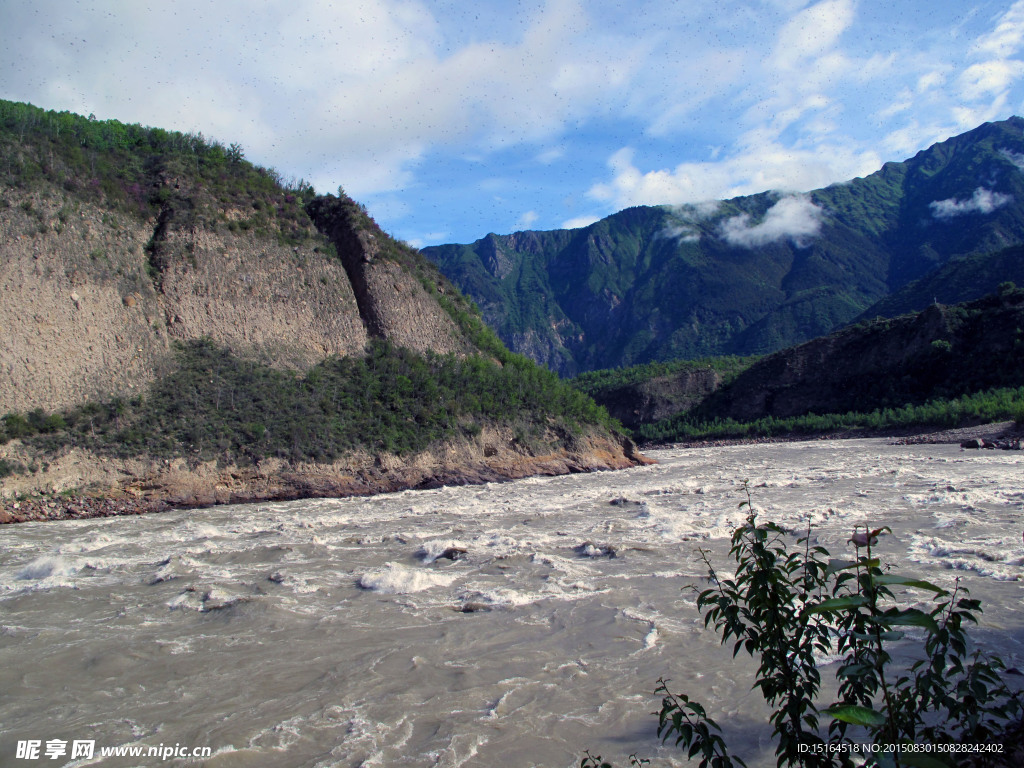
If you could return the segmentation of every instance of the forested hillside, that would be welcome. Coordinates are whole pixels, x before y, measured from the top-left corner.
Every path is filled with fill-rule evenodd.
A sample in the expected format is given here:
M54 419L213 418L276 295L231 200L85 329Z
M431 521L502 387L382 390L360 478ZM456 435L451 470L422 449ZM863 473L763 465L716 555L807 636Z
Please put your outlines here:
M935 145L902 163L889 163L870 176L801 195L768 193L700 205L629 208L582 229L490 235L468 245L446 245L423 249L455 283L479 304L487 321L511 348L530 356L564 375L659 360L766 353L831 332L917 279L937 279L947 286L940 300L953 302L977 297L960 272L940 270L951 260L978 257L1024 242L1024 120L1013 118L981 127ZM1013 276L999 276L983 288L988 291Z
M866 320L833 333L759 358L670 364L672 372L659 373L653 365L619 371L583 374L576 384L615 414L622 407L624 420L640 439L660 442L704 437L776 435L792 432L814 433L850 429L889 429L914 426L954 427L986 420L1017 420L1024 425L1024 292L1007 281L995 292L975 301L953 305L935 304L921 311L890 318Z

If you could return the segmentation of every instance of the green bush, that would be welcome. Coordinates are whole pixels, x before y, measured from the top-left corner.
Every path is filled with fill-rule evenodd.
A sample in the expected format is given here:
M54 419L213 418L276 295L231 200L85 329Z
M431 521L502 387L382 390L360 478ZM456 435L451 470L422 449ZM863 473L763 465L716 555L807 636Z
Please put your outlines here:
M686 414L674 416L655 423L642 425L635 433L637 438L656 442L661 441L771 436L791 434L810 434L846 430L885 430L924 426L947 428L985 421L1019 420L1024 412L1024 387L1006 387L986 390L950 398L935 398L920 404L910 404L900 407L880 408L870 412L857 412L818 414L811 413L801 416L786 418L765 417L751 422L738 422L730 418L705 421L696 419Z
M718 573L702 549L712 586L698 594L697 604L707 626L714 626L724 644L733 642L733 656L743 651L760 660L754 684L770 707L778 766L852 766L851 756L864 757L866 766L936 768L955 765L962 755L957 745L991 745L992 752L973 755L982 763L996 756L997 739L1021 714L1024 697L1005 683L1003 661L971 649L966 624L976 623L982 607L957 581L952 593L929 582L885 568L871 550L888 528L853 531L854 559L833 559L824 547L813 545L809 528L792 549L785 542L793 534L775 523L760 524L752 510L743 525L734 532L730 552L738 566L733 576ZM732 768L745 762L730 754L719 727L700 704L671 691L663 678L656 691L662 698L657 735L685 749L690 758L700 756L700 768ZM838 698L825 707L819 700L821 678L814 654L842 654L837 670ZM905 639L904 627L925 632L922 657L905 668L893 663L892 645ZM902 608L892 589L911 590L920 608Z
M524 358L505 352L503 362L484 356L423 355L376 340L363 356L328 359L302 376L237 357L207 340L184 343L177 350L177 368L151 386L144 397L86 404L62 414L7 414L1 435L30 438L45 449L78 444L110 455L183 455L248 462L272 455L294 460L331 461L356 448L405 454L421 451L434 442L463 434L477 436L486 425L504 424L517 432L524 444L540 446L541 438L566 441L588 428L614 426L604 410L549 371Z
M18 462L5 459L0 459L0 478L2 478L12 474L20 474L25 472L26 470L25 466Z
M191 214L211 222L223 219L224 206L262 210L265 224L273 228L276 235L292 245L308 241L324 246L327 241L314 230L302 206L316 194L312 186L302 179L284 182L278 172L248 163L240 145L225 146L200 134L186 134L110 120L90 119L67 112L47 111L31 105L0 100L0 152L13 159L0 170L0 185L30 191L39 189L45 181L62 187L80 200L95 200L136 218L148 219L187 200L187 206L197 208ZM31 201L21 203L26 213L39 216ZM180 190L165 183L169 176L182 186ZM235 228L254 226L256 221L238 223ZM98 251L92 252L95 260L103 255ZM117 226L109 216L104 222Z
M17 413L9 413L3 417L4 430L9 438L14 439L30 436L36 431L25 416Z
M572 385L590 396L595 397L631 385L647 382L653 379L683 372L693 372L703 370L714 370L720 375L723 384L727 384L760 359L760 356L719 356L691 360L685 359L653 362L622 368L596 370L583 373L570 380Z

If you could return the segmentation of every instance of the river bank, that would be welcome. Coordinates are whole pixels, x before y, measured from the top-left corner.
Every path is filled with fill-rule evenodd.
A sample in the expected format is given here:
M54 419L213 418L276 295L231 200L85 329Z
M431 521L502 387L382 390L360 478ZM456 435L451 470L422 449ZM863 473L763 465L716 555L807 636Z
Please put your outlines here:
M681 441L665 444L641 443L640 450L651 450L661 448L701 448L744 445L873 438L887 438L895 445L940 444L958 444L971 440L1005 441L1024 440L1024 428L1013 421L1004 421L972 425L958 428L938 429L927 427L910 427L899 429L877 430L855 429L812 434L788 434L752 437L735 437Z
M4 447L24 464L33 463L38 470L0 480L0 524L135 515L229 504L374 495L404 490L501 482L536 476L548 476L620 469L651 463L626 437L594 434L571 439L567 448L542 452L522 445L505 430L488 429L475 438L445 443L410 457L361 453L331 463L293 462L271 458L243 466L233 462L110 458L76 448L50 457L28 456L20 445Z

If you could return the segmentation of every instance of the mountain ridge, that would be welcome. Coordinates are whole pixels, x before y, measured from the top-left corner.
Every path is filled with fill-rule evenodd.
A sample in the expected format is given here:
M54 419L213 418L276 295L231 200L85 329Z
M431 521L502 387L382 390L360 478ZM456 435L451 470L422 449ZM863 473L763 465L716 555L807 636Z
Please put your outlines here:
M757 358L727 358L647 364L631 368L584 373L572 382L587 393L644 441L661 442L699 438L834 433L863 434L867 431L926 426L961 427L982 420L1015 420L1024 426L1024 291L1005 281L997 290L972 301L949 305L938 304L891 318L866 319L810 341Z
M819 336L852 321L888 295L945 264L950 258L994 251L1024 240L1024 119L1015 118L983 125L933 146L900 163L888 162L874 174L803 194L762 193L704 205L631 207L581 229L490 234L472 244L431 246L422 251L478 304L486 320L512 349L528 355L564 375L657 360L727 354L761 354Z

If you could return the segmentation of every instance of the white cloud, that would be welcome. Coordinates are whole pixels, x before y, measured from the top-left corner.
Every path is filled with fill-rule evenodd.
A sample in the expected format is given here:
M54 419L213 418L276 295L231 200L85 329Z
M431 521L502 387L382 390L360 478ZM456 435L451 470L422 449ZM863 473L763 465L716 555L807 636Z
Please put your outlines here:
M711 3L646 0L628 7L615 0L523 0L511 6L498 0L440 4L423 0L296 0L145 3L129 0L69 4L63 0L8 3L0 31L0 96L53 108L188 131L243 145L250 160L311 180L323 192L338 186L374 205L389 194L418 201L416 209L400 216L414 234L443 227L474 237L533 209L549 217L563 199L574 199L560 214L574 223L630 205L690 202L777 189L804 191L875 171L884 160L899 160L938 140L1024 108L1024 0L962 6L950 0L894 6L853 0L721 0ZM485 172L509 179L506 205L478 205L473 197ZM442 204L422 190L426 178L457 191ZM432 216L450 217L443 225L427 220Z
M565 151L564 147L556 147L543 151L535 156L536 161L544 165L548 165L560 159L565 155Z
M614 175L611 181L593 185L587 194L595 200L610 203L617 208L639 205L682 204L747 195L772 190L805 192L839 181L872 173L880 167L881 159L875 151L858 152L850 147L825 145L804 149L792 149L767 140L765 143L740 146L738 152L715 161L679 164L676 168L642 172L633 164L634 151L627 147L615 152L607 162Z
M1024 74L1024 62L1016 60L992 60L970 66L960 74L958 82L962 97L971 101L978 100L990 95L997 96L1005 92L1011 84Z
M429 245L433 245L446 242L450 237L450 233L446 232L431 232L423 235L422 237L412 238L406 241L411 246L418 249Z
M669 205L665 207L673 217L687 223L698 223L711 218L717 214L720 209L722 204L720 200L707 200L699 202L676 205Z
M681 224L667 224L658 235L670 239L677 239L683 242L698 242L701 237L700 232L689 226Z
M954 198L931 202L929 206L934 217L939 220L947 220L954 217L970 214L988 214L1010 203L1013 199L1011 195L996 192L979 186L974 192L971 198L962 200Z
M600 220L601 216L589 215L583 215L566 220L561 225L560 229L574 229L586 227Z
M998 58L1006 58L1019 51L1024 41L1024 1L1018 0L999 19L995 29L977 40L973 48L980 53Z
M995 27L989 32L980 36L970 48L970 54L979 61L964 67L956 79L957 91L961 104L951 105L950 110L959 129L971 128L979 123L995 119L1004 113L1011 89L1024 77L1024 61L1012 58L1024 44L1024 0L1018 0L996 20Z
M721 202L716 200L708 200L703 202L678 205L669 205L663 206L670 215L669 221L659 234L663 237L680 240L684 242L698 242L702 236L696 225L713 217L721 207Z
M1013 101L1024 79L1024 63L1017 57L1024 46L1024 0L1019 0L987 22L978 9L967 9L945 35L925 34L916 39L903 42L895 53L897 65L905 84L889 104L872 115L879 123L892 125L876 144L894 159L902 159L930 145L989 121L1003 119L1024 106Z
M1000 154L1016 166L1020 170L1024 171L1024 154L1005 149L1000 150Z
M841 39L856 21L854 0L824 0L791 13L774 31L767 27L769 48L736 78L746 83L740 99L749 105L736 124L736 134L721 153L705 162L682 162L672 168L641 169L635 161L636 153L632 147L624 147L608 157L611 179L592 185L587 194L592 198L618 208L639 204L670 204L727 198L773 190L802 192L876 171L883 161L875 149L847 139L842 132L843 107L833 93L849 84L862 85L899 69L892 54L873 54L859 59L840 48ZM908 99L892 107L894 113L911 109ZM784 4L787 11L804 3Z
M801 67L827 53L837 42L842 33L848 29L854 19L854 8L852 0L824 0L795 14L780 30L773 56L774 63L781 68L790 69Z
M921 75L917 80L916 89L918 93L923 93L939 87L945 84L948 75L943 71L939 70L933 70Z
M876 113L876 117L882 120L885 120L898 114L909 111L913 106L913 94L907 89L903 89L895 98L893 102Z
M358 3L305 0L255 4L234 0L211 4L191 0L157 5L111 0L103 11L83 9L70 14L59 0L42 0L10 22L21 34L0 34L0 66L13 73L14 67L40 82L25 86L35 103L169 128L195 131L244 145L249 157L311 178L321 190L342 184L355 195L377 194L409 187L423 155L439 148L492 149L560 137L566 125L603 109L617 109L642 63L628 37L589 36L588 10L577 0L542 0L511 14L502 9L503 28L480 37L470 24L451 21L465 11L438 8L424 0L362 0ZM496 13L494 8L480 8L479 16Z
M531 228L534 223L539 219L539 215L536 211L530 210L523 213L517 221L513 228L517 231L527 230Z
M722 238L731 245L745 247L756 247L790 238L798 247L805 247L809 240L820 233L824 211L805 196L791 196L783 198L768 209L760 222L752 225L750 214L742 214L725 220L720 226L719 231Z

